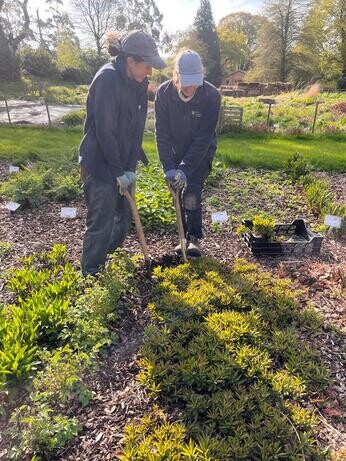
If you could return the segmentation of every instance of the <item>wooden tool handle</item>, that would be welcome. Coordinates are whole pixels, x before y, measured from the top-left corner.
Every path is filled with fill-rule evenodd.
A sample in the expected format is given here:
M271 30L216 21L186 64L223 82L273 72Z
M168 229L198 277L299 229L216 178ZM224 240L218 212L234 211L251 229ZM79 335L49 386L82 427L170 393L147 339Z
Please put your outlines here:
M137 235L143 252L144 257L146 261L150 261L150 258L148 248L146 242L142 225L136 204L135 197L134 187L132 187L132 196L128 190L126 190L125 194L124 194L128 201L129 201L133 217L134 218Z
M182 219L182 215L180 203L180 191L178 188L175 192L174 190L171 186L169 182L167 180L167 184L173 198L174 205L176 213L177 219L177 225L179 238L182 251L183 261L185 262L187 261L186 248L186 242L184 228Z

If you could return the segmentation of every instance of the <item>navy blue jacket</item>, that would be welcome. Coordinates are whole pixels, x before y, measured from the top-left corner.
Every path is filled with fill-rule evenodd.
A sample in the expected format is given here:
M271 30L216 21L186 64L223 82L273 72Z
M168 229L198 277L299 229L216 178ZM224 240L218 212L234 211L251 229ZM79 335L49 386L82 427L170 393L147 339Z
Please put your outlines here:
M161 162L165 171L179 167L189 177L201 165L202 161L212 159L216 151L216 129L220 108L220 95L218 90L211 84L206 81L197 90L191 101L183 102L180 98L177 90L170 79L161 85L157 91L155 103L156 128L156 141Z
M79 151L81 158L80 163L91 175L100 180L114 184L117 176L123 175L125 171L135 171L137 161L141 160L146 163L148 162L142 149L142 143L148 104L147 97L147 89L148 83L147 79L141 83L129 79L126 72L126 63L123 56L118 56L115 60L103 66L96 74L90 86L87 101L87 115L84 127L84 136L80 145Z

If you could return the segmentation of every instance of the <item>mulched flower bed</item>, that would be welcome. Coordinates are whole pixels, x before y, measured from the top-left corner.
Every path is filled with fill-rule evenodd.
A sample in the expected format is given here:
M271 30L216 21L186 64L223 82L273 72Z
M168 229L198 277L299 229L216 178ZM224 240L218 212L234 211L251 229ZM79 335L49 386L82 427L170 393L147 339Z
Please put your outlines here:
M334 239L332 235L325 238L319 258L298 257L254 258L235 232L235 219L216 230L211 227L210 212L233 206L235 201L227 202L229 191L226 187L208 188L206 195L204 217L205 236L202 246L205 254L212 256L228 264L233 264L234 259L240 257L255 261L278 276L291 278L295 286L304 289L300 299L302 307L310 303L322 314L325 327L322 333L313 338L327 364L331 374L330 385L323 399L313 403L320 413L319 439L322 445L339 451L346 442L346 386L345 382L346 370L342 355L345 351L345 338L340 331L346 333L346 250L345 241ZM149 411L153 403L144 390L136 381L138 366L136 361L144 330L149 321L147 302L150 291L150 285L143 271L141 284L142 292L130 300L130 309L119 328L120 343L110 348L99 372L89 376L90 387L95 393L95 398L87 408L70 410L79 417L84 429L80 437L56 454L55 460L90 460L97 461L114 459L121 448L122 430L127 423ZM77 207L77 219L69 220L60 218L60 204L49 204L37 210L26 210L13 214L0 207L0 241L13 243L14 247L10 254L0 259L0 274L8 268L19 265L18 257L48 249L55 243L63 243L67 245L69 257L78 264L84 231L86 209L82 202L68 204ZM309 223L316 223L316 219L308 211L301 196L294 200L297 191L286 191L276 203L270 203L273 210L278 206L287 219L296 217L297 209L306 216ZM172 250L177 241L177 234L161 231L147 233L147 241L153 260L160 260L165 254L172 254ZM248 209L266 209L269 199L263 194L254 194L256 187L248 185ZM328 180L332 190L345 199L346 175L338 174L322 174ZM134 231L126 238L125 247L136 254L140 249ZM7 293L4 281L0 277L0 303L11 302L11 296ZM0 444L0 459L6 459L6 441L2 440ZM270 173L257 173L257 179L261 182L262 177L270 181ZM230 170L227 182L235 179L239 170ZM3 164L0 170L0 179L9 166ZM211 201L207 199L214 195L219 201ZM239 194L238 201L244 205L244 200ZM285 198L289 204L286 210L284 204ZM243 184L238 178L238 189ZM245 212L241 207L239 215Z

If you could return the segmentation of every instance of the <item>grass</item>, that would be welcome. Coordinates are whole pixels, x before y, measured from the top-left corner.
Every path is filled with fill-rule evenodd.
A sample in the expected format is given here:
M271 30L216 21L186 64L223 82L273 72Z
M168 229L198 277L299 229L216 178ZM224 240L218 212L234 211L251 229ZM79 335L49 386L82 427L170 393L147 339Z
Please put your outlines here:
M346 134L330 135L314 135L284 136L276 134L259 134L255 135L240 133L239 134L227 135L219 137L218 151L224 163L231 166L273 169L280 169L283 165L293 153L300 152L318 170L346 172L346 161L345 150Z
M245 168L280 169L289 156L296 152L302 153L318 170L346 172L346 161L345 150L346 134L328 135L314 135L284 136L277 134L263 134L235 133L231 135L223 135L219 137L218 156L225 164ZM81 127L70 128L12 127L2 125L0 129L0 159L8 159L19 158L24 160L32 157L40 158L41 160L55 158L59 155L77 149L82 136ZM153 160L158 158L153 134L147 134L144 140L143 147L149 158Z
M0 159L18 159L22 160L31 159L35 159L48 160L62 154L68 153L77 148L81 140L81 129L74 128L64 129L60 128L22 127L18 127L0 126Z

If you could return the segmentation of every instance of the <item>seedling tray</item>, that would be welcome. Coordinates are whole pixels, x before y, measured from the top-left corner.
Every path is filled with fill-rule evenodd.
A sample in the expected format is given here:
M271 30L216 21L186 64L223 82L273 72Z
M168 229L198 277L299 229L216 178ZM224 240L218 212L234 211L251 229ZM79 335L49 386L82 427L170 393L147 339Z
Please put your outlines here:
M251 231L253 224L252 220L243 220L242 222L246 227L250 228L250 232L242 234L244 240L254 255L268 255L272 256L281 255L308 255L319 256L323 238L321 234L312 232L306 225L305 221L302 219L296 219L290 224L277 224L275 227L275 236L282 236L286 237L286 240L280 241L273 241L267 238L255 236Z

